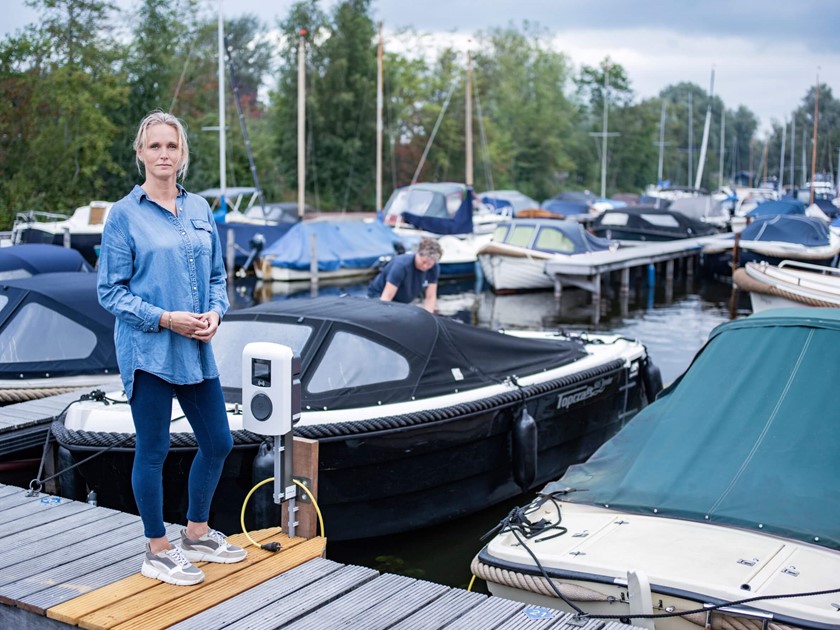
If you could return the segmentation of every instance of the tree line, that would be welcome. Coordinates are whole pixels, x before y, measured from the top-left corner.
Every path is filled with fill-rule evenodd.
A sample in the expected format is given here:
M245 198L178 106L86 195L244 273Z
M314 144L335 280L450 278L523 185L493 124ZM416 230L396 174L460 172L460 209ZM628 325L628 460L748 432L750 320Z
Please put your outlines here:
M131 145L138 121L154 108L173 112L187 124L192 159L186 187L194 191L219 185L219 162L218 127L217 17L203 13L199 0L140 0L131 12L121 12L106 0L27 0L41 19L0 41L0 229L8 229L16 213L27 210L66 212L93 199L117 200L139 181ZM608 58L595 66L574 67L566 54L551 47L549 31L532 22L478 32L472 54L475 184L476 190L515 188L541 201L565 189L600 191L602 114L607 106L609 137L606 193L638 192L658 179L660 143L663 151L662 179L681 185L694 185L706 110L711 101L712 122L702 185L711 190L741 171L778 176L785 133L785 183L789 183L791 141L795 141L794 175L797 185L810 178L815 86L785 121L774 121L769 137L757 138L758 118L744 106L728 109L720 97L689 81L665 86L657 97L637 100L625 68ZM374 210L375 180L377 37L369 0L342 0L326 13L317 0L301 0L271 28L252 15L225 21L228 87L234 81L265 200L295 200L297 185L297 75L299 38L306 38L306 195L308 204L323 210ZM384 193L411 182L434 129L436 133L418 177L420 181L465 181L465 55L446 47L433 57L395 52L384 42ZM840 133L840 105L827 85L820 85L817 172L834 172ZM227 89L227 186L249 186L253 183L232 90ZM422 42L418 34L401 30L396 39Z

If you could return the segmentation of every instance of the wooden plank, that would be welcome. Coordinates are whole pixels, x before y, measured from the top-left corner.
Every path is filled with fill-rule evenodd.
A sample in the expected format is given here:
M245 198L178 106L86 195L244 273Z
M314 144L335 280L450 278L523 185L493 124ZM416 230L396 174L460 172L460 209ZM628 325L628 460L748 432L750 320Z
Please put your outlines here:
M418 580L392 574L383 574L349 593L337 600L323 606L306 616L283 627L296 630L332 628L343 627L350 619L355 619L381 602L390 598L401 597L402 591Z
M52 544L46 541L23 546L17 549L10 550L0 558L0 586L37 573L47 568L51 569L89 555L104 546L112 546L130 539L142 537L142 524L136 516L128 514L116 514L87 525L83 531L70 531Z
M131 537L127 539L123 538L115 545L99 542L94 551L81 555L68 550L68 556L72 555L72 561L62 562L55 566L48 562L44 562L37 558L32 562L22 563L0 570L0 602L12 604L31 594L48 588L58 583L75 580L99 568L137 555L142 548L141 542L143 534L142 525L139 520L126 528Z
M494 630L518 614L525 607L523 603L496 597L489 597L458 618L441 627L451 630L472 630L479 628L490 630Z
M312 607L303 601L310 599L313 591L320 593L325 589L337 590L337 584L348 583L348 589L362 581L355 570L360 569L367 572L371 577L378 574L374 570L355 567L345 567L335 562L320 558L316 558L237 595L213 607L172 626L172 630L217 630L232 628L234 624L251 628L259 627L260 617L271 616L272 628L285 619L298 617L292 609L302 609L304 613ZM283 617L275 617L276 612L281 612Z
M141 550L129 560L133 563L133 570L123 579L106 583L96 590L85 594L50 608L47 612L47 616L72 625L76 625L79 618L128 597L142 592L161 583L147 578L139 574L143 559ZM175 540L180 536L180 531L183 525L167 525L167 536L171 542ZM97 581L99 571L88 573ZM254 539L261 540L256 535Z
M4 548L0 553L0 566L4 565L4 556L8 551L18 549L33 543L42 544L49 544L52 537L98 521L110 518L119 513L115 511L108 511L104 514L99 512L94 506L79 502L71 502L66 505L66 516L49 522L40 521L39 523L26 527L15 533L4 536L3 541ZM59 514L59 511L53 511L51 515Z
M322 538L309 539L295 538L287 541L282 552L274 553L259 549L249 550L249 556L244 561L233 564L203 563L201 567L207 576L205 582L194 587L184 588L163 584L147 592L141 597L122 601L118 609L112 606L105 617L98 613L80 620L79 625L84 628L109 628L147 630L167 627L205 610L229 598L322 554L326 541Z
M71 572L65 572L64 579L53 580L52 585L46 588L32 589L27 593L21 595L14 601L18 607L44 615L46 607L38 604L42 599L50 601L52 605L66 601L99 587L138 573L143 559L139 540L127 544L132 553L126 556L123 552L112 554L116 558L107 558L108 561L89 564L82 570ZM177 537L182 526L178 525L167 525L166 534L168 538L173 539ZM80 569L82 562L77 562L71 565L74 569Z
M558 621L560 627L573 617L570 613L566 613L545 607L533 605L525 605L523 609L508 619L502 624L497 627L498 630L529 630L535 628L549 628L553 629L558 627ZM579 627L575 630L584 630L584 627Z
M24 497L20 505L0 511L0 537L4 536L11 531L19 531L18 525L14 522L20 519L35 514L44 514L46 519L51 519L51 515L46 515L48 511L55 510L61 511L62 506L67 504L67 500L63 499L57 503L50 500L52 496L41 494L40 497Z
M229 630L269 630L292 623L364 584L380 575L375 570L357 566L349 566L323 580L318 581L312 586L282 600L277 599L277 606L268 606L261 609L247 608L248 615L229 625Z
M318 478L319 444L317 440L295 437L293 441L293 476L308 480L308 488L317 501L318 495ZM316 510L306 494L300 487L296 486L297 494L296 502L298 523L294 535L306 538L311 538L317 535L319 525ZM281 514L281 526L284 532L288 533L288 511L284 505ZM322 537L325 532L321 532Z
M458 589L452 589L428 605L421 608L392 627L396 630L436 630L442 627L448 622L460 617L486 600L488 596L484 594Z
M423 580L417 580L398 592L398 597L389 597L367 610L360 612L355 618L349 619L343 624L345 628L364 628L368 630L383 630L410 616L418 610L438 600L450 588L443 585L437 584Z
M25 532L36 531L40 528L55 522L59 522L70 516L96 508L85 503L62 499L61 503L55 505L48 511L43 510L37 511L27 516L23 516L16 520L6 523L0 527L0 533L4 539ZM102 516L118 514L118 511L108 510Z

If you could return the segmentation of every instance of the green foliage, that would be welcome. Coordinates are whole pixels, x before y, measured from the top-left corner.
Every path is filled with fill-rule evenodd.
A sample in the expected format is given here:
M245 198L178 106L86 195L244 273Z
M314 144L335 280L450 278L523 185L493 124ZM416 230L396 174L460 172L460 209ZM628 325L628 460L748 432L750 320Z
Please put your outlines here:
M200 0L138 0L125 15L107 0L27 0L40 13L38 22L0 41L0 229L8 229L16 211L31 209L64 212L95 199L118 200L139 180L131 145L139 119L154 108L171 111L187 124L192 160L187 186L194 191L220 184L218 131L218 99L217 15ZM791 139L789 121L773 121L769 137L757 140L758 120L745 106L728 109L720 98L689 82L666 86L656 98L636 100L626 69L609 59L576 69L553 45L550 32L529 22L477 33L472 62L474 181L476 190L514 188L542 200L564 189L600 190L601 137L606 96L610 131L607 156L607 193L639 191L657 178L660 106L665 102L664 177L675 184L694 184L707 106L711 104L711 128L702 184L710 190L739 170L778 175L783 125L787 129L785 178L789 180L790 144L795 141L796 180L809 179L815 88L808 90L794 116L797 134ZM232 91L234 78L258 173L267 201L289 200L297 197L297 59L301 28L306 31L306 193L309 204L327 210L372 210L375 202L376 38L369 0L340 0L325 13L317 0L299 0L272 33L252 15L225 22L229 56L226 95L227 185L253 184ZM429 48L422 35L402 30L392 37L412 53L397 53L386 39L384 61L384 194L413 181L466 181L466 55L449 47L428 58L418 52ZM826 85L821 86L816 172L834 172L840 137L840 104ZM721 123L725 111L725 154L720 164ZM807 148L806 169L801 166L801 148Z

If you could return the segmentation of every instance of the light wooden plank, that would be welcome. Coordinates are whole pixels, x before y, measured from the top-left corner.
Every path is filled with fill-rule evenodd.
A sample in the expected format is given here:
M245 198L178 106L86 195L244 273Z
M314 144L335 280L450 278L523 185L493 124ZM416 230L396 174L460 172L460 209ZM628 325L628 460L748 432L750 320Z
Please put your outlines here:
M268 630L287 625L310 614L321 607L342 597L351 591L377 578L378 572L370 568L355 566L348 566L322 580L316 582L308 588L302 589L283 599L275 598L276 605L269 604L262 607L246 607L244 614L240 619L227 625L225 630ZM193 630L202 630L194 627Z
M166 627L207 609L231 597L322 554L325 547L325 539L317 538L306 540L296 538L288 541L288 545L284 544L284 552L273 553L258 549L249 552L249 558L240 563L230 564L204 563L201 567L206 575L205 583L186 589L167 585L149 592L141 599L123 603L121 610L122 623L108 624L88 625L89 618L80 621L80 626L86 628L113 627L119 630L149 630Z
M264 613L269 610L282 610L285 614L290 608L299 606L298 596L304 598L314 589L331 588L338 582L348 582L347 575L351 573L348 588L361 582L359 577L352 575L354 567L345 567L335 562L321 558L316 558L237 595L217 605L172 626L171 630L213 630L230 629L234 623L245 624L253 629L254 624L246 621L255 611ZM374 575L378 575L374 570L366 570Z
M69 624L76 625L81 618L138 594L143 593L156 586L170 587L169 586L143 576L138 573L142 562L142 557L139 553L136 574L118 582L110 584L93 592L52 608L46 613L49 617L57 619ZM278 527L251 532L251 536L259 542L270 539L275 539L279 533ZM237 544L246 539L243 534L229 537L232 543ZM172 526L175 531L171 534L167 533L171 541L178 537L181 526ZM250 556L253 547L248 547Z
M447 623L460 617L487 599L487 595L459 589L451 589L441 597L416 611L405 619L393 626L395 630L437 630Z

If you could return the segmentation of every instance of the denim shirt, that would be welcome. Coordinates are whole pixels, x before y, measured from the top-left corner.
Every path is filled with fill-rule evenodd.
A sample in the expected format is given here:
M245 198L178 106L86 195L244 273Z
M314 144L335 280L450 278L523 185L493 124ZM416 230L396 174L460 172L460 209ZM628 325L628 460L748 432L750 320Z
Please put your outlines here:
M116 317L115 342L118 362L126 394L131 400L135 370L143 370L174 384L196 384L205 379L218 377L218 371L210 344L183 336L158 326L164 311L186 311L198 314L212 310L222 318L229 306L226 290L226 277L217 229L209 206L204 198L187 192L179 185L176 199L177 217L149 198L141 187L137 186L125 197L113 205L103 230L98 272L98 294L101 305Z

